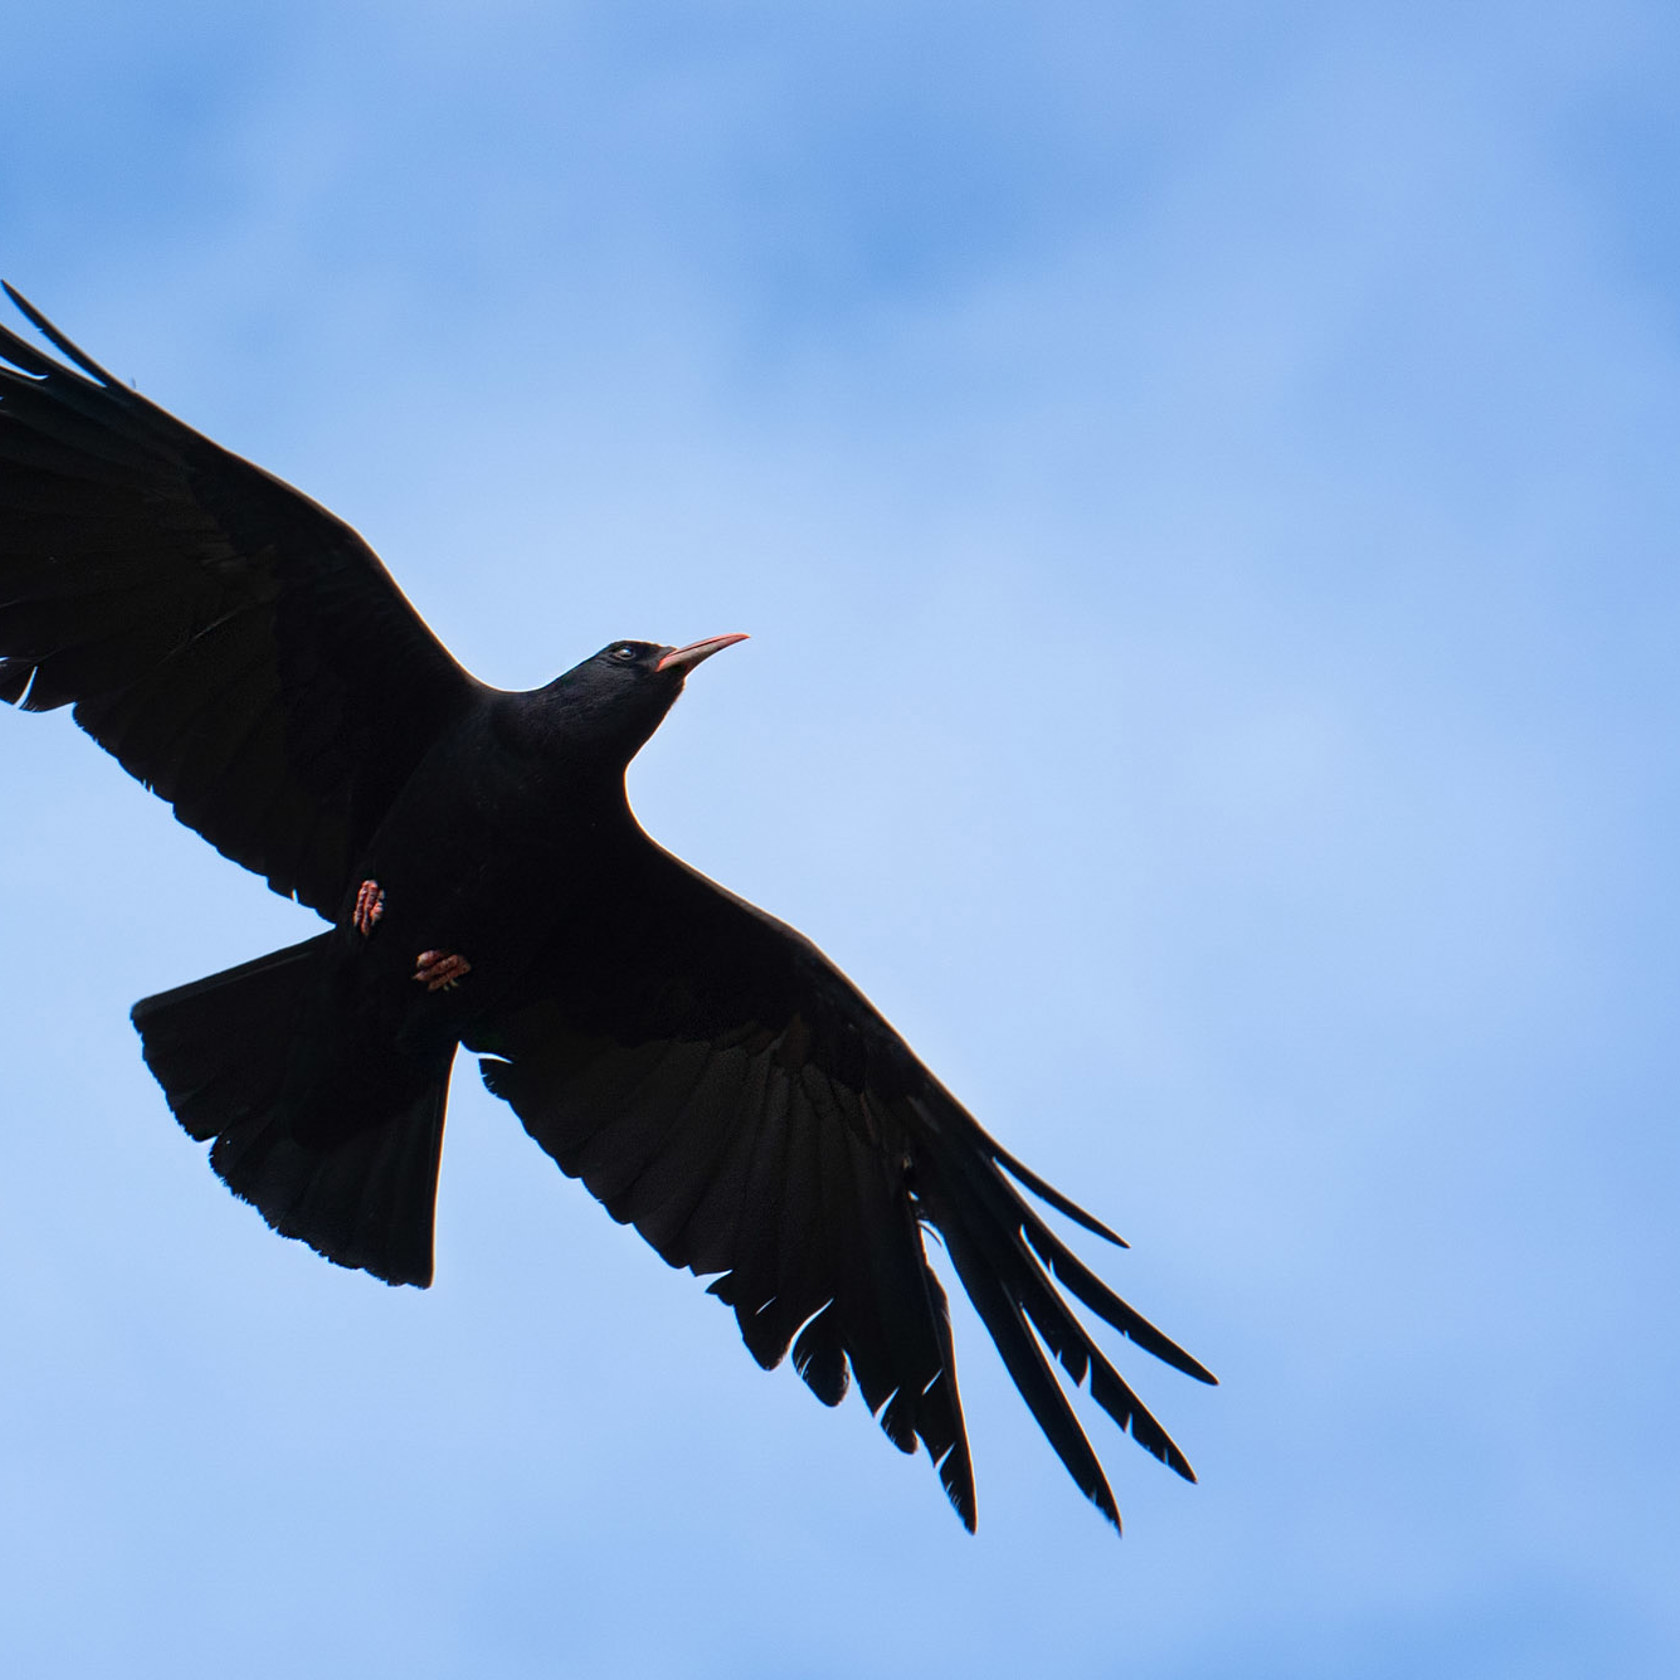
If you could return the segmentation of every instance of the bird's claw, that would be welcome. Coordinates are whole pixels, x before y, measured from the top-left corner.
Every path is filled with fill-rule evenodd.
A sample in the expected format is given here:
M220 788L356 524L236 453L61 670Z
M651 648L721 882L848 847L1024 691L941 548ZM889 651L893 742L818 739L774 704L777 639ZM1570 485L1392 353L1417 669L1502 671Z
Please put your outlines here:
M425 984L429 992L456 988L461 977L470 972L471 966L465 958L457 954L431 950L419 954L414 981Z
M361 883L354 908L352 920L357 931L365 937L371 935L375 925L383 916L385 905L385 896L375 880L369 879Z

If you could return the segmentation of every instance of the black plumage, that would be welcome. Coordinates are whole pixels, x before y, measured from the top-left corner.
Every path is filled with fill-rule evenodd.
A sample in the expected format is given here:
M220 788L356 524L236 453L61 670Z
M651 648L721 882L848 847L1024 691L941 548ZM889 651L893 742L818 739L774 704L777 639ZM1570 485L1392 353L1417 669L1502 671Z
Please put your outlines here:
M624 772L699 662L739 637L688 646L616 643L539 690L509 694L478 683L441 646L355 531L290 487L199 435L112 379L13 291L13 300L73 367L0 328L0 697L34 711L72 704L77 722L218 849L334 924L314 939L137 1004L133 1019L171 1108L228 1185L282 1233L393 1283L427 1284L447 1082L458 1045L480 1054L483 1077L557 1163L674 1265L708 1277L766 1369L788 1355L819 1399L837 1405L852 1379L896 1446L926 1445L958 1514L972 1528L976 1511L945 1298L923 1247L931 1226L1039 1424L1080 1488L1118 1525L1111 1489L1054 1373L1051 1358L1148 1451L1188 1478L1189 1463L1092 1340L1063 1293L1175 1368L1211 1383L1208 1371L1120 1300L1047 1226L1022 1189L1103 1238L1120 1239L1005 1152L927 1070L857 989L803 936L682 864L644 835L625 800Z

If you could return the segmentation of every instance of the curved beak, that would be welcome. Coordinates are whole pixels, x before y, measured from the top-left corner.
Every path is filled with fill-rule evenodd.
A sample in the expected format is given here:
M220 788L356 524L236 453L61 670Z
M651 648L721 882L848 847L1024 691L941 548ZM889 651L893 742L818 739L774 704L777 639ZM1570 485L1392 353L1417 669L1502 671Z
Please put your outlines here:
M714 654L749 638L743 633L733 633L702 640L683 647L670 649L659 660L655 668L658 672L673 671L686 672Z

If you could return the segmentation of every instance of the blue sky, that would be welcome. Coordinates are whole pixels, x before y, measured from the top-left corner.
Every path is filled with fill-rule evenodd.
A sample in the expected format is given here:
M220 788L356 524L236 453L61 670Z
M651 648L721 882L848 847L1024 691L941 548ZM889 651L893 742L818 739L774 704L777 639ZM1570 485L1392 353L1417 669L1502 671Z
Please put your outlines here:
M1494 5L255 4L229 12L71 0L9 21L0 133L0 270L124 378L355 522L462 659L501 686L537 683L613 638L754 634L704 671L632 772L632 798L655 836L828 948L997 1135L1134 1242L1104 1273L1225 1379L1217 1392L1122 1358L1203 1474L1189 1489L1093 1419L1128 1525L1117 1542L1062 1476L966 1310L957 1325L982 1517L970 1541L923 1463L900 1460L855 1400L830 1415L788 1373L759 1374L723 1310L562 1179L463 1067L445 1151L436 1288L394 1293L275 1238L223 1191L165 1110L124 1017L132 1000L305 935L311 922L191 837L61 717L0 717L0 942L8 956L0 1025L0 1663L17 1674L539 1676L1122 1675L1168 1680L1670 1676L1680 1662L1676 1286L1680 575L1680 22L1657 3Z

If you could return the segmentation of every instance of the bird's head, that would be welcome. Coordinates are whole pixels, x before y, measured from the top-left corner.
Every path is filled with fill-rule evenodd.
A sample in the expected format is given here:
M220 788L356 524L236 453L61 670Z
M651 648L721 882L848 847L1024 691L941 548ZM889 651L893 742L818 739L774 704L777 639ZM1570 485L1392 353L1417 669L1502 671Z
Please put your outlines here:
M713 637L679 647L636 641L614 642L560 677L545 691L558 711L562 727L574 749L589 743L605 755L626 765L652 735L681 692L688 672L714 654L747 638L737 633Z

